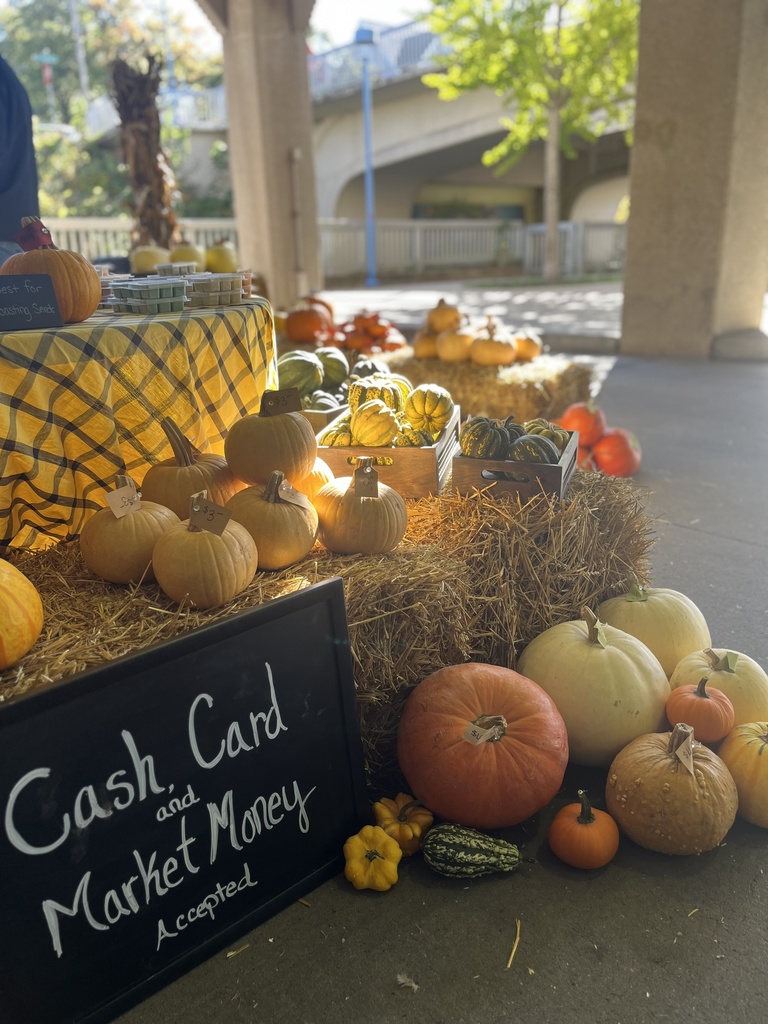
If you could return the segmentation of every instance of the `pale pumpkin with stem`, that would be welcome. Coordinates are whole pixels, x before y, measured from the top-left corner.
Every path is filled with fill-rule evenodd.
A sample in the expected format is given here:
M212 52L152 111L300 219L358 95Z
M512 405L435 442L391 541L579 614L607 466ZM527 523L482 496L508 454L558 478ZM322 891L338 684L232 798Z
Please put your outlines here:
M694 742L692 727L680 722L669 732L647 734L635 739L619 752L609 768L606 787L606 807L622 831L641 847L672 855L700 854L714 848L722 842L734 822L738 805L737 786L724 761L704 745Z
M718 754L729 770L734 780L738 794L738 814L747 821L762 828L768 828L768 719L735 726L725 738L718 748Z
M472 342L469 353L471 361L479 365L488 366L510 365L516 361L518 348L515 336L492 316L488 316L485 325L477 331Z
M669 678L679 661L687 655L711 644L710 632L704 615L691 599L679 592L668 588L646 588L636 583L624 594L601 602L596 612L601 621L624 631L641 640L657 656Z
M232 519L246 528L256 544L260 570L279 570L299 561L307 555L314 545L318 527L318 514L307 496L290 486L281 471L274 471L265 485L254 485L237 493L227 502L227 506L232 512Z
M578 764L597 767L608 764L621 748L637 736L658 730L666 725L665 706L671 690L665 672L655 655L639 640L625 632L600 622L587 606L581 609L582 619L558 624L547 629L528 644L518 659L517 670L537 683L551 696L567 726L571 760Z
M141 484L142 499L164 505L174 511L180 519L188 517L190 497L204 490L209 501L224 505L235 494L246 486L245 482L237 478L231 470L223 456L202 453L190 442L172 419L166 417L161 420L161 426L171 446L173 456L150 467Z
M199 609L209 609L225 604L240 594L252 581L258 566L258 553L255 542L245 527L230 519L220 535L197 527L187 520L174 525L159 537L153 550L152 560L157 582L168 597L180 604L185 602Z
M244 416L234 423L226 436L224 450L225 459L235 476L249 484L265 484L275 469L281 471L292 485L304 478L313 468L317 454L317 440L308 419L300 412L295 411L273 415L267 413L270 392L266 392L262 398L260 414Z
M708 685L715 687L727 696L734 708L734 726L768 719L768 675L756 661L745 654L724 649L707 647L687 655L679 661L670 678L670 684L673 690L681 686L692 685L700 678L706 677Z
M79 537L80 552L88 569L104 581L121 584L134 584L153 581L155 577L152 564L153 550L158 539L167 530L180 522L179 516L164 504L142 500L139 508L117 517L109 506L103 507L86 520ZM128 484L127 476L119 475L116 479L117 488Z
M39 638L44 622L44 609L38 590L25 574L6 559L0 558L0 671L10 667L31 650Z
M376 479L374 488L369 488L358 474L367 474L373 471L373 459L359 458L354 476L338 478L323 486L315 496L314 503L319 519L318 537L323 545L332 552L343 554L377 554L393 550L404 537L407 527L408 516L406 503L397 491Z

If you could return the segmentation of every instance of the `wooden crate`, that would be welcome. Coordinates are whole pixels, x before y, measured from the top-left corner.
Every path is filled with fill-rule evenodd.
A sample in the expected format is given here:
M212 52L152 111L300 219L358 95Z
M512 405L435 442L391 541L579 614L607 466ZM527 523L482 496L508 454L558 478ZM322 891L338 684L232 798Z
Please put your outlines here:
M349 406L343 406L328 410L320 410L304 409L300 410L310 423L316 434L323 429L334 420L349 412Z
M428 447L392 447L380 448L364 446L336 447L318 446L317 454L330 468L336 477L352 475L357 459L361 457L375 458L379 481L395 489L405 498L416 498L438 494L450 476L452 461L459 450L458 439L460 416L460 406L455 406L451 419L436 443Z
M480 490L492 486L495 493L518 495L524 502L542 492L563 498L577 463L578 445L578 432L573 431L557 465L548 464L476 459L459 454L454 456L452 464L452 488L462 494L468 494L474 489Z

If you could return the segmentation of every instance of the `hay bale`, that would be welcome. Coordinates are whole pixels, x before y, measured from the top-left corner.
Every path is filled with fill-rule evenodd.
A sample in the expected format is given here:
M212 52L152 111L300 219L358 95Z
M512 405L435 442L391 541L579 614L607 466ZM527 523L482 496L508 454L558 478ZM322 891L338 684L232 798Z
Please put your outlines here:
M469 362L450 363L439 359L415 359L409 349L386 354L382 357L393 371L403 375L415 386L432 383L446 388L465 415L485 415L501 419L513 414L519 422L538 417L556 418L572 403L589 401L591 393L593 373L589 363L572 361L563 356L542 354L530 362L498 367L488 367Z
M246 591L223 608L201 611L169 602L156 585L124 587L101 582L84 567L76 542L37 552L13 554L13 561L41 591L47 622L36 646L15 666L0 674L0 699L11 699L253 606L337 575L343 580L357 700L367 775L372 787L381 792L400 782L394 750L401 707L416 683L441 666L475 660L513 667L520 649L546 627L578 616L579 607L622 592L632 578L648 585L652 527L637 490L630 481L576 471L564 503L542 495L524 504L512 498L494 499L488 488L464 498L452 493L410 501L407 536L395 552L376 556L337 556L316 547L303 562L277 573L260 572Z

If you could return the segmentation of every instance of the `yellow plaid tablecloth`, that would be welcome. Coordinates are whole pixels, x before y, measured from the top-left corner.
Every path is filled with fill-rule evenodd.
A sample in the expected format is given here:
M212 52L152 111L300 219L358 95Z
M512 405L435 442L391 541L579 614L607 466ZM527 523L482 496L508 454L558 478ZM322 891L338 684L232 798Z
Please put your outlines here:
M0 547L40 548L78 536L85 519L104 504L104 491L113 487L116 473L129 473L139 484L149 466L173 454L159 422L165 415L172 418L191 442L203 451L221 454L227 430L238 417L258 412L263 391L278 387L272 311L266 300L257 298L236 306L147 317L98 313L82 323L43 331L0 332Z

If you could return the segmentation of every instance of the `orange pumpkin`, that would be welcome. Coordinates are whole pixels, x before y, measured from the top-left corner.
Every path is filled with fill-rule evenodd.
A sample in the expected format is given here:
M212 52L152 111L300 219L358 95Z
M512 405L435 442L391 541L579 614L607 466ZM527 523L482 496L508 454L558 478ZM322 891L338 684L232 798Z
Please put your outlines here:
M707 678L703 677L697 685L683 685L672 690L666 704L666 714L671 726L684 722L692 727L696 741L706 743L715 743L724 738L734 726L735 712L732 702L722 691L714 687L707 688Z
M0 267L0 275L20 275L41 274L50 275L63 323L79 323L91 316L98 307L101 297L101 283L99 275L94 266L80 253L59 249L52 244L10 255ZM36 219L24 217L21 224L26 226Z
M553 701L536 683L508 668L480 663L446 666L429 675L414 688L405 705L398 730L397 749L400 767L415 797L423 801L438 817L481 830L512 826L532 816L552 799L561 786L568 758L568 744L565 724Z
M332 307L326 302L314 296L307 296L302 299L300 303L288 312L285 325L285 332L289 340L296 343L305 344L323 342L334 335L334 317Z
M44 618L42 602L36 587L23 573L7 560L0 558L0 672L13 665L34 646L42 630Z
M531 361L542 353L543 349L543 345L542 341L538 335L532 332L525 330L515 335L515 339L517 348L516 355L516 361L521 362L527 362Z
M619 477L629 477L635 474L640 467L642 459L642 452L638 441L634 434L627 430L617 427L607 427L600 438L592 444L591 453L598 470L607 475Z
M607 427L605 415L601 408L591 401L571 404L558 419L559 425L570 431L579 431L579 446L591 447L602 436Z
M613 859L619 847L620 835L615 820L606 812L592 808L586 792L578 790L579 802L566 805L555 815L548 832L549 846L559 859L576 868L591 870L603 867Z

